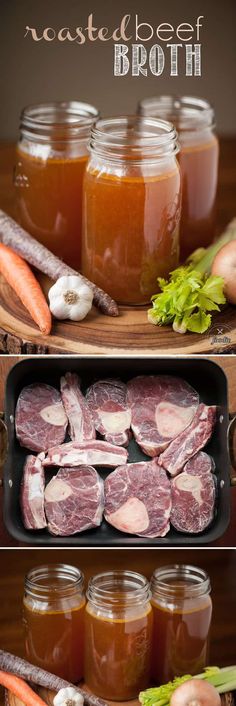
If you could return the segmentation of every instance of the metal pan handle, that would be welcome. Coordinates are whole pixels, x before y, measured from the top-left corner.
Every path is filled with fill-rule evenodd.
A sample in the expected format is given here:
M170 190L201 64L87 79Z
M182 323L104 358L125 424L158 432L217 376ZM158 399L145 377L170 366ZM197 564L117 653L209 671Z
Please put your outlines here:
M0 486L4 485L3 484L3 467L7 456L8 450L8 436L7 429L6 425L4 421L4 416L3 412L0 412Z
M229 415L230 421L228 428L228 447L231 464L232 467L231 472L231 484L232 486L236 486L236 414L231 414Z

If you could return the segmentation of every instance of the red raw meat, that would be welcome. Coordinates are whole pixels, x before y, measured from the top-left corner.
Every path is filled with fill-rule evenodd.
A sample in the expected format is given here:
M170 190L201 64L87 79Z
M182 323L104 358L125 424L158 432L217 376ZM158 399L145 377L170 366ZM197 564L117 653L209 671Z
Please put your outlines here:
M69 434L72 441L83 441L96 438L96 434L91 413L85 398L81 392L79 386L80 382L77 374L68 372L61 379L60 383L61 395L66 414L69 421Z
M90 466L81 466L75 469L68 468L60 469L48 484L45 491L45 510L48 523L48 528L51 534L62 536L68 536L97 527L101 524L103 515L104 501L104 487L103 482L94 468Z
M171 524L177 531L189 533L199 533L205 530L213 520L214 514L216 490L215 479L212 473L213 465L211 457L204 452L200 451L188 461L184 467L183 472L171 480L171 495L172 501L171 520Z
M32 384L23 388L19 396L16 407L15 420L16 435L21 445L33 451L39 452L46 451L53 445L60 444L64 441L68 422L62 402L60 394L57 389L43 383Z
M157 376L152 375L137 377L128 382L127 386L128 390L127 399L128 406L131 407L131 427L137 442L143 451L148 455L152 457L158 456L170 443L177 436L190 424L195 414L199 404L199 395L190 385L180 378L166 375L161 375Z
M123 448L109 444L105 441L95 440L92 440L81 443L77 442L69 442L49 449L47 457L42 464L45 466L51 466L51 465L72 467L79 466L82 464L109 467L113 468L127 462L128 452Z
M20 494L20 502L23 522L26 529L43 529L47 525L44 509L44 499L45 477L42 462L44 458L44 453L41 453L36 457L32 455L27 456L24 466Z
M105 508L104 515L106 520L113 526L120 531L140 536L152 538L165 536L169 530L169 521L171 509L171 491L170 482L165 471L160 467L156 461L133 463L118 468L105 479Z
M127 395L127 388L125 384L118 379L112 379L108 378L97 382L90 386L86 393L86 399L88 403L90 411L93 417L95 428L104 437L106 441L116 445L128 446L130 436L131 412L128 407L126 399Z
M190 426L181 433L168 447L159 457L159 463L173 476L177 475L182 470L185 463L200 450L204 447L211 437L214 427L216 419L216 407L200 404L197 412Z
M191 473L191 475L197 475L212 474L215 469L215 463L213 459L210 455L203 451L199 451L188 461L186 463L183 469L183 472Z

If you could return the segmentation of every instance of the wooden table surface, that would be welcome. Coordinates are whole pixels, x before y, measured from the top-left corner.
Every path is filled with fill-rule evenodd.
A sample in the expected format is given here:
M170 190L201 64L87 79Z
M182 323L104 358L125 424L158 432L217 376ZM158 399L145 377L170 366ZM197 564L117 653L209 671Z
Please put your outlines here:
M236 413L236 358L233 356L212 356L211 358L224 369L228 379L229 395L229 408L231 414ZM236 486L231 488L231 522L226 532L222 538L211 544L211 546L232 547L236 547ZM13 357L9 356L7 357L0 357L0 412L4 407L4 390L6 377L12 366L19 360L23 359L24 356ZM9 536L3 524L2 516L3 496L3 489L0 487L0 546L22 546Z
M149 578L157 566L179 562L184 563L189 562L206 570L210 577L212 586L213 614L211 641L210 663L215 665L224 666L236 663L236 551L232 550L193 550L159 550L137 551L121 550L115 552L111 550L104 551L60 550L31 550L25 551L0 551L0 564L5 569L1 571L0 580L0 622L1 648L23 657L24 651L22 620L22 603L24 576L29 569L36 565L44 563L64 562L78 566L84 572L86 584L91 575L103 571L114 569L127 569L141 572Z

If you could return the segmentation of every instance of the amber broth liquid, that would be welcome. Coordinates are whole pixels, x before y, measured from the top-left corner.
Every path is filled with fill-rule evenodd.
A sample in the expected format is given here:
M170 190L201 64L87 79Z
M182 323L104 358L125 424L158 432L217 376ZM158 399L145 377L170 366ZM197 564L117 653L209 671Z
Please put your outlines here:
M103 288L118 302L131 305L147 303L157 290L157 276L164 277L177 266L179 254L180 180L179 169L155 177L129 176L120 177L96 171L86 171L84 183L84 214L82 260L82 271L90 279Z
M194 146L182 146L178 156L181 170L182 180L182 206L180 228L180 258L182 262L196 249L200 247L207 247L213 240L215 235L216 215L216 199L218 168L218 160L219 148L217 138L213 135L208 142Z
M132 618L112 619L100 618L93 614L87 605L85 617L85 677L86 683L95 694L105 699L111 699L117 701L132 699L137 697L140 690L144 689L149 685L150 673L152 622L152 611L150 607L147 612Z
M42 611L32 610L24 601L24 614L25 642L27 659L32 663L69 681L75 683L82 679L84 672L83 668L84 654L84 624L85 600L76 608L67 608L63 611Z
M211 620L212 606L209 597L205 597L200 608L192 608L192 610L183 609L182 611L164 609L152 601L153 611L153 634L152 657L152 678L156 684L162 684L174 679L174 677L189 674L195 675L202 672L207 663L208 658L209 638L209 632Z
M82 196L83 178L88 156L66 159L43 159L34 157L18 149L15 179L19 217L20 222L24 229L74 269L79 270L81 263Z

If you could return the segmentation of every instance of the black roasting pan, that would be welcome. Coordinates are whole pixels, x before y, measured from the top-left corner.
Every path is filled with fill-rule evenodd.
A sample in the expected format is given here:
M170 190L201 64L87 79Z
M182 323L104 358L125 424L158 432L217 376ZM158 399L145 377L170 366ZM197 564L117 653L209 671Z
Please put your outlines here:
M230 423L228 405L227 379L221 367L212 360L196 357L181 358L171 357L164 358L148 357L111 358L97 357L40 357L17 362L10 372L6 382L4 420L1 424L3 436L5 429L8 440L8 450L3 470L4 500L4 521L8 531L17 541L38 546L71 546L91 548L96 547L144 547L194 546L206 545L223 535L229 523L230 517L230 468L229 435ZM203 402L209 405L213 404L218 406L217 421L213 435L206 449L213 457L216 465L217 499L216 513L212 524L200 535L190 535L177 532L172 528L165 538L150 539L137 537L120 532L103 521L101 527L69 537L55 537L49 534L47 530L30 531L25 529L22 522L19 504L19 495L22 472L27 450L21 448L16 438L14 426L14 416L17 399L23 387L34 382L45 382L59 388L60 376L69 370L77 372L81 378L83 391L95 379L111 376L118 376L125 381L139 374L168 374L182 377L198 391ZM147 458L138 448L135 442L131 441L129 451L130 461L137 461ZM109 471L98 469L104 479ZM234 418L231 422L231 432L234 432ZM57 471L47 473L48 479Z

